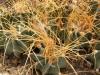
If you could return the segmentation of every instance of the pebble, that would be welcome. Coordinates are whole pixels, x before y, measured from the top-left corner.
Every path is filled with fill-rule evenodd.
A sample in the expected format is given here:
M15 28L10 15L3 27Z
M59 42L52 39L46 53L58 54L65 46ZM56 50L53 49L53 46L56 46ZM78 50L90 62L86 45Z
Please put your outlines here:
M9 73L5 72L1 73L0 74L1 75L11 75Z

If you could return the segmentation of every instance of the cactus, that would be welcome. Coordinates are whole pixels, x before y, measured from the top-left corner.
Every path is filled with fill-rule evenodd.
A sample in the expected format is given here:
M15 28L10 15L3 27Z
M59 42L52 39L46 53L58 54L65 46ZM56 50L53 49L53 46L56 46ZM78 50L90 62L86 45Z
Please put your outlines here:
M28 57L26 58L30 58L30 60L34 61L35 69L40 71L42 75L60 75L60 69L64 68L68 68L71 67L75 74L76 75L78 74L74 68L72 63L71 65L69 60L75 59L77 60L80 58L88 59L91 60L90 63L93 63L95 69L98 68L100 68L100 61L99 59L100 55L99 49L100 51L100 42L98 42L100 39L100 32L99 28L100 28L99 20L98 20L100 15L96 13L97 11L98 6L98 2L94 1L90 2L86 2L83 0L82 1L84 2L77 5L79 5L78 7L73 0L72 2L67 1L68 3L64 5L63 4L65 3L61 3L62 5L60 6L54 5L60 2L54 1L54 3L47 1L48 5L46 5L46 3L42 1L40 1L34 8L34 12L32 8L33 7L30 7L32 12L22 13L15 12L14 14L13 12L11 13L7 12L2 14L0 17L0 42L0 49L4 49L4 53L7 55L12 55L12 54L17 57L20 57L20 55L25 53ZM94 38L97 42L94 43ZM83 5L81 7L81 4L85 4ZM92 8L90 9L90 11L88 7ZM86 11L83 10L86 8ZM95 17L93 15L97 15ZM73 7L74 5L75 7L75 8ZM46 16L46 18L43 17ZM96 20L94 19L95 18L96 18ZM97 51L96 53L94 52Z

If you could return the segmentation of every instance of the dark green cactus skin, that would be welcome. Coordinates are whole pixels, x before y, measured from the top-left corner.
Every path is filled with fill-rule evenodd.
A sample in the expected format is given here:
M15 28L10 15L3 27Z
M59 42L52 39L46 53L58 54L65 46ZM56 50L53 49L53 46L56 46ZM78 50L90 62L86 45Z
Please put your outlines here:
M98 20L94 20L94 25L98 28L100 28L100 19L96 19ZM100 15L99 14L99 16L100 16Z
M4 32L0 32L0 50L3 51L4 47L5 37L3 33Z
M91 14L92 15L96 13L98 5L98 2L96 1L93 1L89 2L90 7L89 14L90 15Z
M27 49L27 47L25 43L20 40L17 40L7 39L6 42L5 46L4 46L6 54L9 55L13 54L13 52L15 56L18 57L19 57L21 53L25 52Z
M66 63L66 59L62 57L59 58L57 63L50 64L49 65L48 60L42 59L40 59L40 63L39 61L37 65L36 64L36 69L40 71L42 74L43 75L59 75L60 69L62 68L66 68L67 67L68 68L69 67L67 61Z
M54 12L50 12L48 16L49 16L48 21L49 19L49 23L48 24L53 32L55 32L53 33L57 35L57 36L61 41L59 42L64 43L66 43L68 39L67 25L68 20L67 19L72 10L71 7L70 7L66 5L67 6L65 6L53 11ZM60 19L61 20L63 24L62 23L60 27L60 24L58 27L57 23L59 20ZM57 17L61 17L62 18L57 18Z
M15 13L13 14L4 14L1 16L1 20L0 20L2 25L1 26L3 25L4 28L9 29L9 25L16 25L14 24L19 25L28 25L27 22L28 24L28 19L32 17L32 14L30 13Z
M96 42L95 48L96 50L100 50L100 42Z
M3 32L3 37L5 38L2 38L3 40L1 43L5 46L1 48L4 50L5 49L6 54L9 55L13 54L18 57L21 55L19 54L26 52L23 50L27 50L27 46L29 46L29 44L26 39L24 42L24 40L16 39L18 40L10 38L10 37L8 36L12 34ZM24 26L22 25L28 25L27 22L28 22L28 18L32 17L31 16L31 14L29 13L14 13L16 14L11 14L5 15L5 14L0 17L1 21L0 19L1 23L1 25L0 26L2 31L2 29L9 30L9 28L10 26L8 25L16 25L15 28L16 26L16 30L18 25ZM29 31L24 31L20 34L25 35L29 35L30 36L34 34L35 33L33 33Z

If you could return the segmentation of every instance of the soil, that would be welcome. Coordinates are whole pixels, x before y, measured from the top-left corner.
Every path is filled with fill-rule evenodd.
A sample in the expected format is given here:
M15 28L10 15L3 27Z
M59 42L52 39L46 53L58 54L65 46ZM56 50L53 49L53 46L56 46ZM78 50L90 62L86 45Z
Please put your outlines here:
M22 70L23 72L23 67L25 67L26 56L25 58L25 56L18 58L19 57L9 56L5 56L5 62L3 65L3 60L4 56L3 55L5 54L1 53L0 54L0 75L21 75ZM100 73L95 71L91 66L92 65L86 64L86 62L79 60L77 61L71 61L71 64L75 65L73 66L77 72L78 74L79 75L100 75ZM60 70L62 74L60 75L76 75L72 72L74 71L70 68L64 68L60 69ZM35 71L34 70L32 71L33 70L29 70L33 72L32 73L30 72L26 74L29 75L36 75ZM28 69L25 68L26 72Z

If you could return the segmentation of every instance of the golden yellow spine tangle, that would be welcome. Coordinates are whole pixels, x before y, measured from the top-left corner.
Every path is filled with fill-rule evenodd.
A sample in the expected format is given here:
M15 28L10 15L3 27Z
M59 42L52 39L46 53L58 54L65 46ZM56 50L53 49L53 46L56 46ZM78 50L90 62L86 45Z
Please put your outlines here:
M77 31L82 32L88 32L86 31L91 32L93 27L94 16L88 15L89 5L88 4L88 0L84 1L86 0L74 0L76 1L73 0L72 5L72 7L73 11L71 13L68 18L69 29L74 29L74 31L79 32Z
M29 12L28 5L28 1L26 0L20 0L22 1L18 1L13 4L12 8L14 8L14 10L18 13L19 13Z
M32 25L33 30L37 32L38 35L42 40L45 46L45 51L44 49L43 56L46 56L44 57L49 58L49 62L52 63L51 61L53 60L52 57L52 55L55 55L53 54L54 50L53 52L54 48L54 46L55 44L53 39L48 36L46 31L45 28L46 24L45 26L42 22L38 21L38 24L37 21L33 20Z

